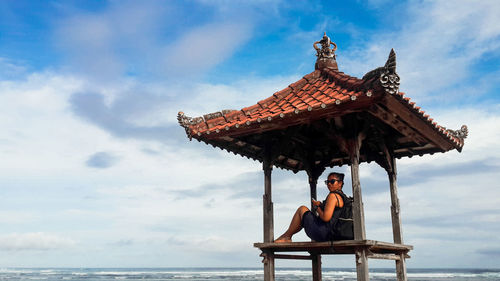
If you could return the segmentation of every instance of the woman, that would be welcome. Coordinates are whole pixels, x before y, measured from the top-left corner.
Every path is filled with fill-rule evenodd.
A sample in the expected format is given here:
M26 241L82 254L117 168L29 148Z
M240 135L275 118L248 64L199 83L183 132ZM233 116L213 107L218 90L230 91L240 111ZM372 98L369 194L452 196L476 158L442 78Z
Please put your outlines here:
M304 228L308 237L317 242L333 240L332 227L332 219L335 208L342 208L344 204L342 196L336 192L342 192L344 174L332 172L328 175L328 179L325 182L330 192L323 203L312 199L313 205L317 207L318 217L305 206L300 206L295 213L289 227L284 234L274 241L277 243L291 242L292 236L303 228Z

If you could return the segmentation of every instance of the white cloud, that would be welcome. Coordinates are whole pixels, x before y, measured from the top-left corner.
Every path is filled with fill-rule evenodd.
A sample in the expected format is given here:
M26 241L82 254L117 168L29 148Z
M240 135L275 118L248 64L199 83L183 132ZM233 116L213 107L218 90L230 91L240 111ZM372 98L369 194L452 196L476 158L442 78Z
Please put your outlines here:
M55 41L68 56L72 65L71 70L87 76L93 80L103 84L116 81L125 76L145 75L163 79L184 78L193 75L198 75L228 58L251 37L252 29L251 20L229 16L225 21L217 22L198 23L194 26L187 23L180 28L177 18L184 17L189 17L192 11L180 7L176 3L154 2L142 3L130 1L128 2L112 3L105 9L99 12L74 14L57 22Z
M20 233L4 234L0 235L0 249L6 251L38 250L46 251L47 250L54 250L65 249L69 247L73 247L76 243L75 241L69 238L58 235L49 234L40 232L34 233Z
M178 76L176 75L189 76L202 72L216 65L229 57L251 37L251 26L243 22L226 22L224 23L214 23L195 28L190 31L165 49L163 57L165 58L164 65L166 72L171 75Z
M425 101L449 100L453 94L453 101L463 97L461 91L450 92L453 86L467 84L474 75L473 70L474 64L479 58L500 47L500 25L497 16L500 12L500 6L498 1L481 1L477 2L463 1L438 1L412 4L402 13L413 20L401 21L396 17L397 24L401 26L401 30L388 32L384 34L377 33L368 43L352 51L346 52L346 72L360 76L372 69L384 64L391 48L395 48L398 58L398 72L401 77L401 89L418 102Z
M84 147L94 152L95 147L90 146L81 138L106 139L107 135L75 119L73 115L68 109L67 99L73 91L82 87L82 82L74 77L57 75L52 73L36 73L28 76L26 80L18 81L0 81L0 113L2 117L0 123L2 130L0 134L0 150L10 161L2 161L0 165L4 171L9 172L3 176L12 176L36 172L42 174L50 170L55 173L58 167L60 171L67 171L71 167L79 167L82 160ZM75 153L73 149L75 143L80 143L81 150Z

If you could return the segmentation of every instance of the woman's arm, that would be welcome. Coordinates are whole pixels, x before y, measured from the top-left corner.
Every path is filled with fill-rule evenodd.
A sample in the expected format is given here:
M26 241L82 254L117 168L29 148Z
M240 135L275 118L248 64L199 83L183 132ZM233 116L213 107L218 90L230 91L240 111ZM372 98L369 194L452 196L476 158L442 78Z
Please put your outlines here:
M338 200L336 196L332 193L330 193L327 197L326 203L323 211L321 208L317 209L319 217L324 221L327 222L332 218L334 211L335 208L338 204Z

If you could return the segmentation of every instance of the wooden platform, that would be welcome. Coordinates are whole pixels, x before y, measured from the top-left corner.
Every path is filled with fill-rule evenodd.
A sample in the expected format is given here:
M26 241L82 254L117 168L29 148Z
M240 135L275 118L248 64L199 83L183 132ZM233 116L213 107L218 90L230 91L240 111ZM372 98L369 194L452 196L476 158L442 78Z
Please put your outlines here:
M366 250L368 258L398 260L400 260L402 254L406 258L410 258L407 254L414 247L410 245L397 244L372 240L342 240L344 241L322 242L300 242L278 243L254 243L254 247L261 249L264 252L269 252L273 253L280 252L307 252L312 255L333 254L355 254L363 250ZM311 256L289 255L284 255L274 254L274 258L293 259L310 259Z

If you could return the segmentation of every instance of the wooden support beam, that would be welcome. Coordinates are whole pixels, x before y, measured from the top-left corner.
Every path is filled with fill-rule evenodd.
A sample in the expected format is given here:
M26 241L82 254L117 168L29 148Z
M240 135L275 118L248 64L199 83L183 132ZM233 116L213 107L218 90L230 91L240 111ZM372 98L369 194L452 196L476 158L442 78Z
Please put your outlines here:
M394 156L394 151L388 147L386 143L382 142L380 146L384 155L387 165L386 169L388 176L390 185L391 205L391 213L393 233L393 239L395 244L403 244L402 225L400 211L400 206L397 189L397 172L396 159ZM405 258L404 254L400 254L398 259L396 259L396 269L398 281L407 281L407 274Z
M401 222L400 207L398 195L397 190L397 175L396 160L392 153L390 158L392 166L392 173L389 173L390 188L391 198L391 213L393 228L393 238L395 244L403 244L402 224ZM407 274L405 258L402 253L399 260L396 260L397 281L407 281Z
M383 101L386 107L394 114L395 114L410 127L418 131L420 135L424 136L425 138L429 140L442 150L447 151L454 148L452 141L447 139L447 138L436 130L429 122L425 121L410 110L393 96L388 95Z
M316 199L314 200L318 200L317 195L317 182L320 175L324 172L325 168L325 167L321 166L317 166L309 164L307 169L306 170L308 177L310 189L310 197ZM311 210L315 209L314 208L314 207L311 200ZM313 160L308 161L312 163Z
M353 204L353 210L354 230L355 240L365 240L366 236L364 218L364 211L362 199L361 189L359 177L359 156L361 139L357 138L348 142L349 145L348 150L349 148L351 167L351 171L352 189L354 201Z
M275 258L274 256L274 252L269 250L263 250L260 256L263 257L262 263L264 264L264 280L267 281L275 281L275 271L274 262Z
M384 123L388 125L398 132L405 136L409 140L418 144L419 145L423 145L429 141L421 137L419 133L406 124L397 119L397 114L396 116L387 110L377 105L373 105L368 112Z
M317 197L317 178L312 178L314 177L309 176L310 194L310 198L313 199L318 200ZM313 211L314 211L315 207L312 203L312 200L310 200L311 207L310 210Z
M400 209L400 205L398 196L397 185L397 180L396 159L391 152L390 159L392 168L392 172L389 172L388 175L390 184L391 204L391 214L393 229L393 235L394 243L399 244L403 244L402 224L401 220Z
M272 193L271 184L272 164L271 157L270 153L267 153L264 158L263 164L264 176L264 184L263 207L263 235L264 241L269 243L274 241L274 227L273 210ZM263 252L264 256L264 281L275 281L275 276L274 253L269 251Z
M366 250L362 249L358 250L360 251L356 251L355 259L356 259L357 279L357 281L367 281L369 280L368 261Z
M365 240L366 236L364 216L364 212L359 175L359 161L361 144L363 139L363 135L355 131L353 139L348 140L348 147L351 165L351 174L353 198L354 198L353 207L354 235L354 240ZM356 252L356 258L357 280L360 281L369 281L368 268L368 262L366 250L365 248L359 248ZM356 126L352 129L356 130Z
M319 167L314 165L314 161L312 157L309 157L309 165L310 169L307 172L309 176L309 180L311 197L317 200L317 181L321 173L326 169L323 167ZM312 264L312 269L313 281L322 281L321 254L311 254ZM311 200L311 211L315 211L316 207L313 205Z
M264 242L274 242L273 223L273 211L272 192L271 183L272 165L269 160L270 159L265 159L263 163L264 177L264 184L263 207L263 214L264 236Z
M321 259L321 255L319 254L313 254L311 255L312 261L312 280L315 281L321 281L322 279L322 272Z
M400 281L408 281L407 276L406 263L405 256L404 254L400 254L400 258L397 260L396 261L396 266L397 280Z

